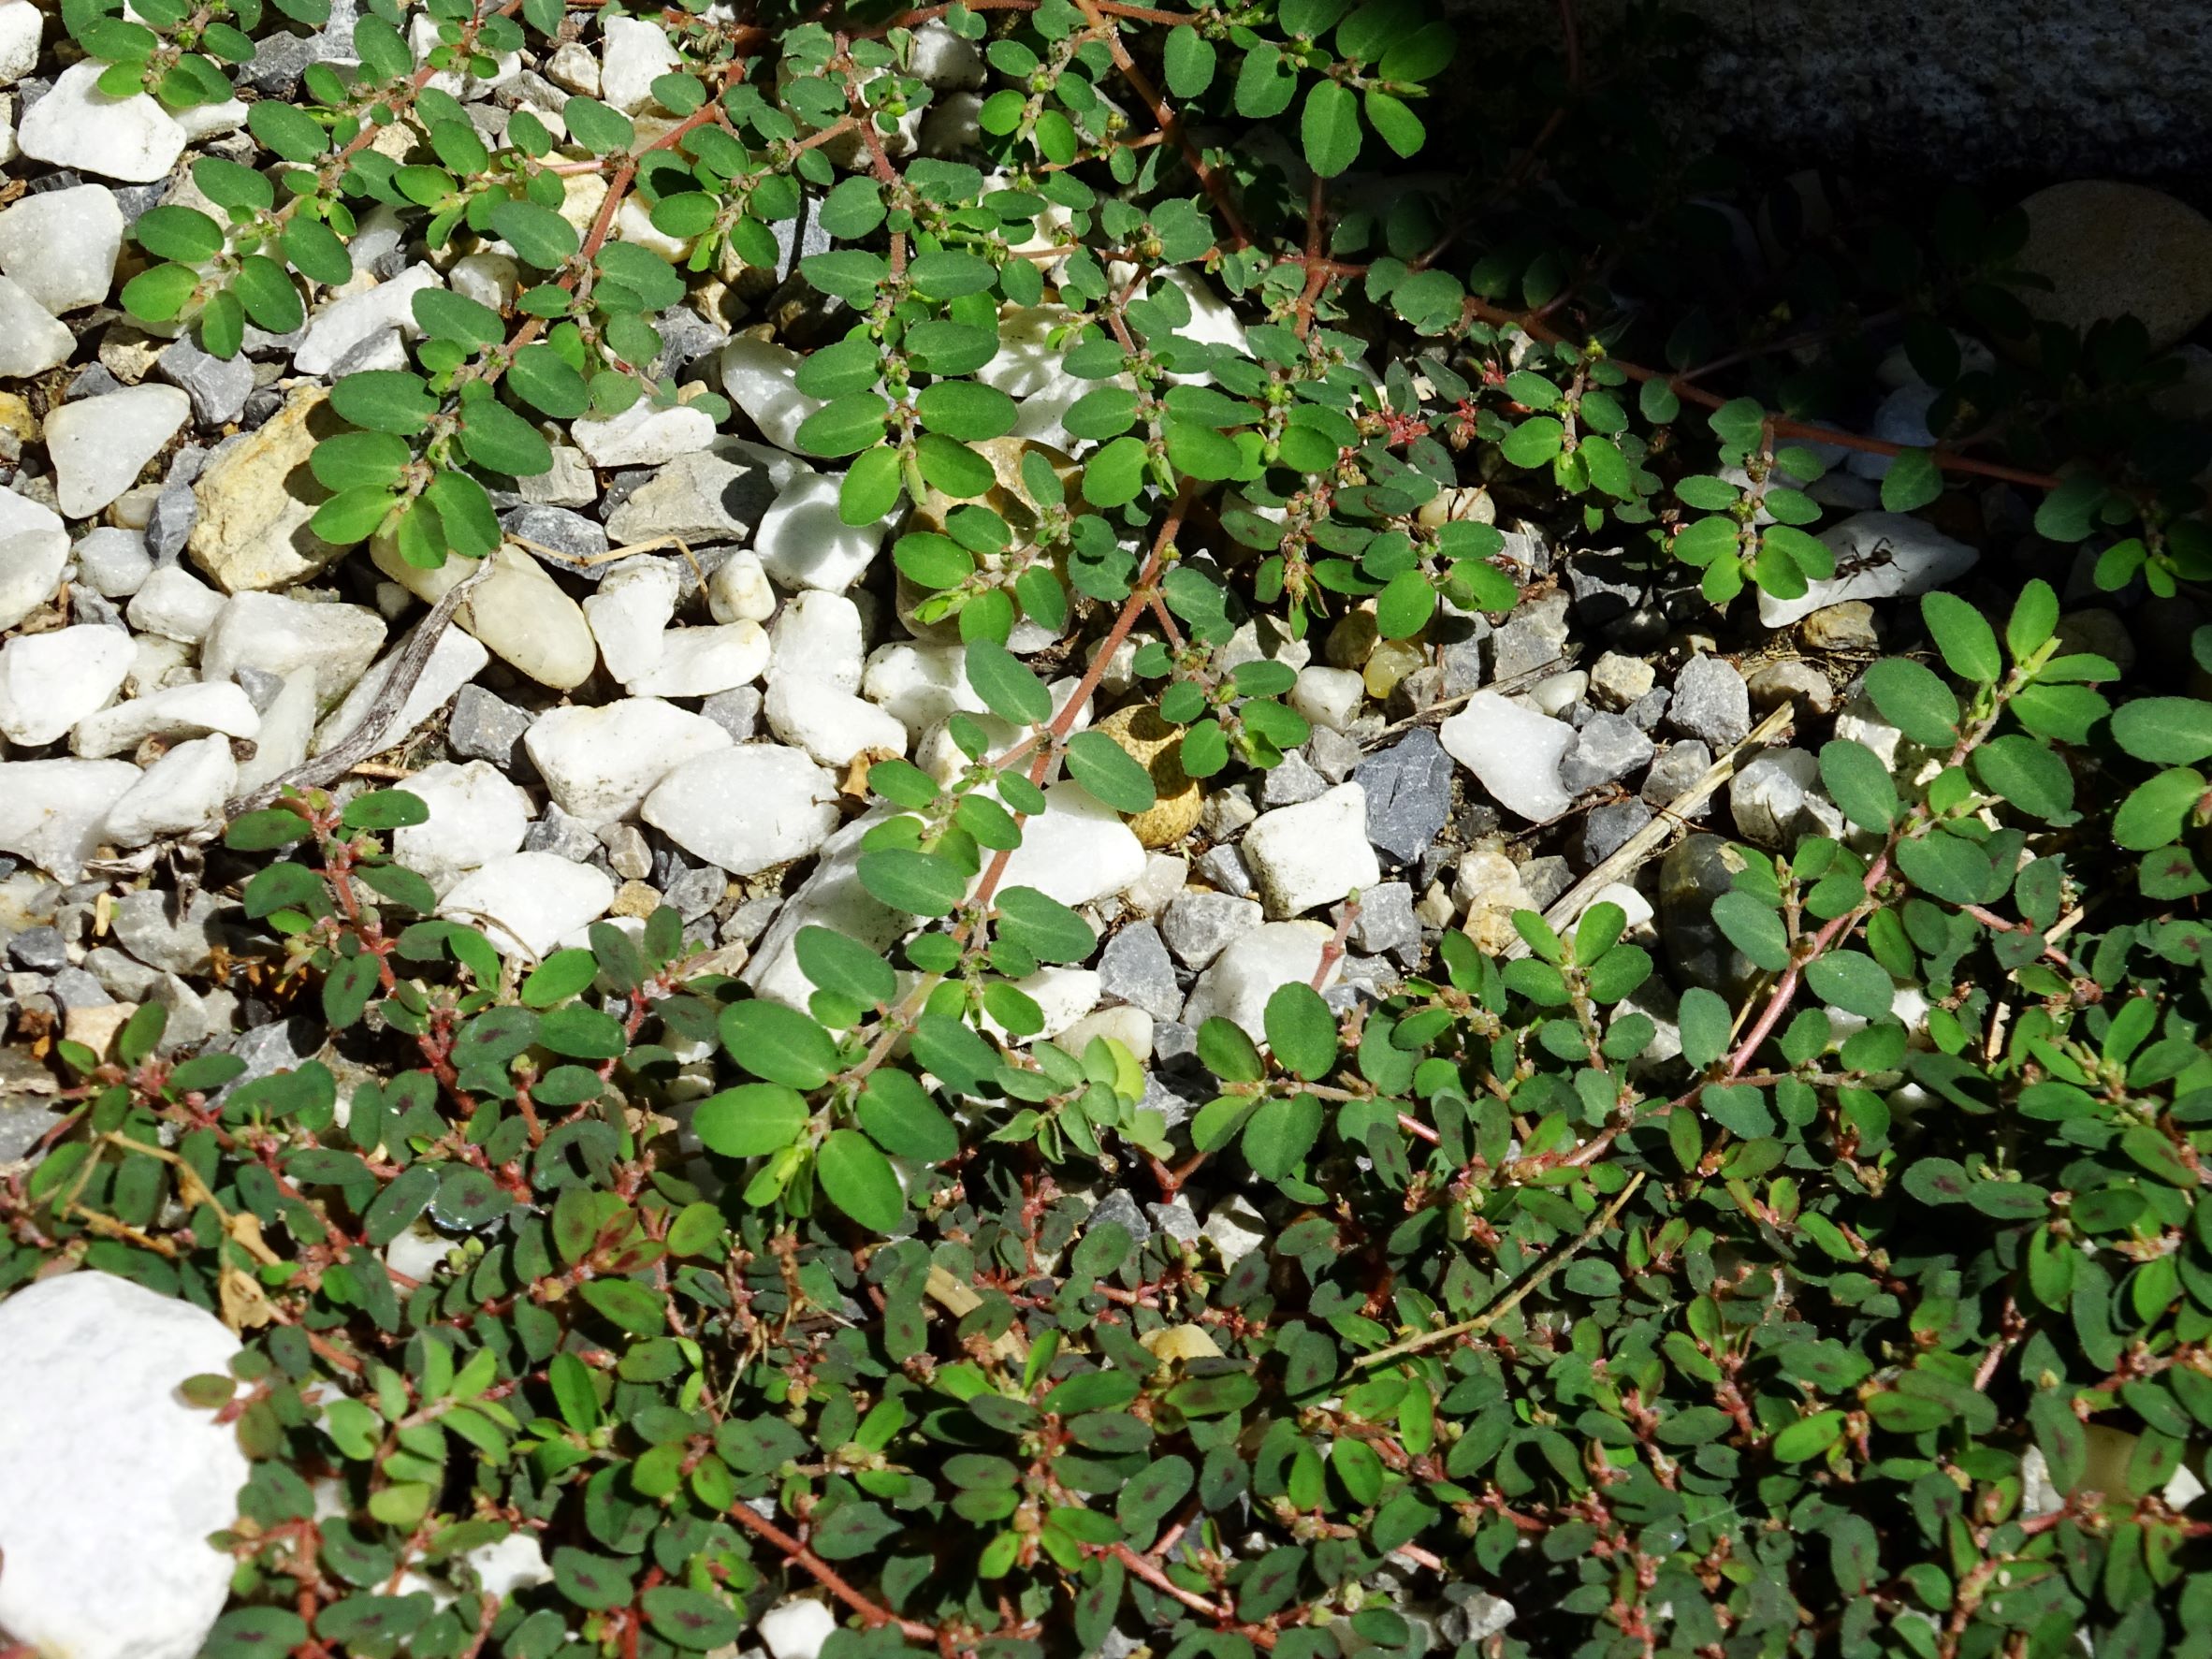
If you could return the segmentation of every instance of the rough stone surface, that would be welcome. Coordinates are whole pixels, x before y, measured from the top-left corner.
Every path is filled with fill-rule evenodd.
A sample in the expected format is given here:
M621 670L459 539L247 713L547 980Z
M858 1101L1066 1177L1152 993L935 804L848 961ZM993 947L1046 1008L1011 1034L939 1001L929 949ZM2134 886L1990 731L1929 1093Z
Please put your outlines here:
M2171 196L2134 183L2076 179L2036 191L2021 204L2030 229L2017 265L2052 280L2052 289L2023 288L2020 298L2037 317L2080 330L2103 318L2132 314L2144 322L2155 353L2188 336L2212 311L2212 219Z
M17 140L23 154L34 159L128 182L146 183L163 178L179 158L188 138L185 129L150 95L141 93L117 99L96 90L105 64L89 58L63 71L47 95L29 109L18 126Z
M1159 929L1148 921L1126 925L1108 941L1099 962L1103 994L1142 1009L1162 1020L1173 1019L1180 1011L1185 998Z
M605 914L615 896L614 879L590 866L571 863L554 854L525 850L493 860L462 879L442 897L438 914L480 925L502 954L540 958L556 947L560 940Z
M1248 898L1194 888L1186 890L1169 905L1159 923L1164 940L1178 959L1191 968L1207 968L1230 941L1262 924L1262 907Z
M0 269L55 316L105 300L113 278L125 220L112 192L100 184L85 184L25 196L0 212Z
M81 1270L28 1285L0 1303L0 1464L8 1474L0 1487L0 1628L36 1651L85 1659L192 1659L227 1598L232 1562L207 1543L207 1534L231 1525L249 1466L233 1432L178 1398L175 1388L191 1375L225 1371L240 1342L212 1314L116 1276Z
M657 699L625 699L596 707L571 706L551 710L532 724L524 741L531 758L561 809L593 826L629 817L662 779L690 759L731 746L729 734L710 720Z
M1395 745L1361 760L1352 775L1365 793L1367 838L1385 858L1399 864L1415 862L1433 840L1449 818L1453 763L1433 732L1419 727Z
M674 535L694 545L722 541L740 541L751 534L769 506L780 483L760 446L726 437L708 447L670 459L650 481L631 493L607 517L606 534L624 546ZM796 470L788 457L780 459L787 473Z
M1309 920L1267 923L1232 939L1200 977L1185 1011L1183 1023L1195 1028L1210 1016L1230 1019L1257 1041L1265 1041L1264 1010L1269 997L1285 983L1311 982L1320 968L1323 952L1332 936L1332 928ZM1332 971L1331 980L1341 968L1341 962Z
M1750 699L1742 676L1728 662L1711 656L1697 656L1685 664L1677 677L1665 721L1671 729L1708 743L1717 753L1740 742L1751 730Z
M373 612L357 605L315 604L274 594L249 591L235 594L225 605L202 643L202 671L206 677L226 678L245 664L285 677L301 669L313 671L318 700L325 705L336 702L367 671L386 635L386 623Z
M41 373L66 361L75 345L75 335L14 280L0 274L0 378L15 379Z
M1923 519L1906 514L1863 512L1821 530L1818 537L1833 550L1839 574L1831 579L1811 583L1804 596L1783 601L1763 592L1759 597L1759 619L1768 628L1781 628L1840 602L1916 595L1950 583L1978 562L1976 549L1938 531Z
M327 393L316 386L295 392L276 414L241 441L219 447L192 489L198 510L185 546L192 559L227 593L284 588L311 578L342 552L313 535L306 527L328 493L313 477L308 464L315 444L343 429L343 423L325 407Z
M1654 751L1651 739L1630 720L1619 714L1603 713L1593 716L1582 725L1559 766L1561 785L1574 795L1613 781L1629 778L1650 762Z
M747 744L707 751L669 772L644 800L640 815L685 851L734 875L750 875L816 851L838 825L837 779L799 750L771 744Z
M59 505L71 517L87 517L116 499L135 482L141 468L175 435L190 413L190 398L173 386L142 385L93 399L69 402L49 413L44 428L48 449L54 467Z
M1242 854L1271 919L1291 917L1381 881L1379 864L1365 834L1365 797L1359 783L1341 784L1302 804L1281 808L1262 815L1246 833L1241 844Z
M1566 809L1571 800L1559 780L1560 761L1578 735L1571 725L1535 712L1492 691L1477 692L1461 711L1444 721L1437 735L1447 752L1475 774L1490 795L1502 807L1535 822L1554 818Z

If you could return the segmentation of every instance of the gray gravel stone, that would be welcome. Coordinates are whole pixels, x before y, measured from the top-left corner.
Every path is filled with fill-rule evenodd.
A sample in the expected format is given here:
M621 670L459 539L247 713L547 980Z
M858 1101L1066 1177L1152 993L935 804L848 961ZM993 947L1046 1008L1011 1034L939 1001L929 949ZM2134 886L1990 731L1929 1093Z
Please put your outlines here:
M38 972L54 972L70 966L66 944L60 931L51 924L26 929L18 933L8 941L7 953L14 966L24 970Z
M735 741L742 743L751 740L757 734L764 700L760 688L749 685L716 693L701 701L700 712L728 731Z
M1363 752L1356 740L1343 733L1325 727L1315 730L1306 747L1306 756L1314 770L1331 784L1342 782L1352 774L1363 760Z
M1085 1222L1086 1229L1113 1223L1122 1226L1130 1234L1134 1244L1142 1245L1153 1235L1154 1228L1127 1190L1116 1187L1099 1201Z
M1358 950L1373 954L1389 953L1409 968L1418 957L1421 942L1420 928L1413 909L1414 892L1408 882L1391 880L1362 891L1360 895L1360 913L1349 932L1349 940Z
M93 974L81 968L66 967L52 975L49 992L65 1013L77 1009L111 1005L116 1000Z
M1719 658L1702 655L1692 659L1678 674L1665 721L1672 729L1705 742L1717 750L1732 747L1747 735L1751 728L1750 698L1744 679L1732 665Z
M1579 842L1586 866L1594 866L1615 851L1636 833L1651 822L1653 816L1652 808L1642 801L1634 799L1598 807L1584 816Z
M1564 895L1572 884L1574 878L1571 867L1564 858L1554 854L1528 859L1520 867L1520 879L1533 907L1540 910L1547 908Z
M1330 783L1299 752L1292 751L1276 766L1263 774L1261 784L1261 805L1269 808L1299 804L1315 798L1326 792Z
M1626 718L1640 730L1647 733L1656 730L1665 717L1673 698L1669 689L1662 687L1646 693L1630 706L1624 712Z
M1568 637L1567 613L1570 602L1566 593L1555 592L1523 604L1506 623L1493 632L1489 642L1490 674L1492 680L1501 680L1553 664L1565 648Z
M1397 864L1412 863L1430 846L1449 818L1453 763L1432 730L1417 728L1392 748L1372 754L1357 767L1353 777L1365 793L1367 838L1384 857Z
M1187 889L1167 907L1159 928L1167 945L1178 960L1194 969L1206 968L1232 939L1260 925L1263 918L1261 906L1250 900L1224 893ZM1159 1038L1156 1029L1156 1050Z
M1147 1204L1144 1208L1161 1232L1185 1244L1195 1244L1201 1235L1199 1222L1186 1199L1179 1197L1168 1204Z
M1657 759L1645 778L1641 793L1646 800L1656 806L1667 806L1695 783L1712 764L1711 751L1706 744L1692 738L1670 744Z
M531 715L474 684L464 686L457 696L447 721L447 743L452 751L461 759L488 761L504 770L513 771L520 755L519 743L532 722Z
M87 953L83 966L116 1000L136 1003L146 1001L165 977L115 947L102 945Z
M224 1096L249 1082L302 1065L320 1050L327 1028L319 1019L298 1016L255 1026L238 1034L226 1047L246 1063L246 1070L223 1090Z
M1158 1112L1171 1130L1184 1123L1196 1110L1203 1095L1194 1098L1176 1089L1161 1077L1157 1070L1147 1073L1145 1092L1139 1104L1141 1108ZM1195 1052L1195 1036L1192 1037L1191 1052ZM1156 1026L1156 1056L1157 1052L1157 1030ZM1178 1026L1177 1030L1188 1030Z
M0 1096L0 1169L26 1159L36 1142L61 1119L61 1114L26 1097Z
M1157 1066L1165 1066L1196 1055L1196 1033L1194 1028L1176 1021L1156 1023L1154 1036L1154 1056Z
M199 513L197 498L188 484L172 482L166 484L156 496L143 532L147 551L158 564L174 562L182 550L197 520Z
M1193 873L1221 891L1242 898L1249 897L1254 891L1250 877L1239 853L1233 846L1215 846L1198 857L1193 863Z
M1630 720L1619 714L1600 713L1588 718L1559 764L1560 784L1571 794L1579 794L1632 775L1650 763L1655 750L1650 738Z
M589 863L601 850L600 843L588 825L564 812L555 804L548 801L542 816L531 824L525 837L524 851L552 852L573 863Z
M1146 921L1128 924L1108 940L1099 963L1102 994L1148 1011L1157 1020L1173 1020L1185 1002L1170 954L1157 927Z
M238 418L255 385L252 362L240 355L226 360L205 352L186 334L162 350L155 359L155 374L187 393L196 418L206 426L220 426Z
M713 866L701 866L661 880L662 890L667 901L688 924L712 912L728 890L728 878L725 872Z
M569 569L574 562L605 553L610 546L606 530L597 522L567 508L528 503L509 509L502 517L502 525L511 536L549 548L564 558L550 561L555 568Z
M181 919L176 915L172 895L153 889L124 895L115 901L109 925L118 942L137 959L158 970L186 976L208 970L213 947L225 940L225 921L239 910L203 891L196 894Z

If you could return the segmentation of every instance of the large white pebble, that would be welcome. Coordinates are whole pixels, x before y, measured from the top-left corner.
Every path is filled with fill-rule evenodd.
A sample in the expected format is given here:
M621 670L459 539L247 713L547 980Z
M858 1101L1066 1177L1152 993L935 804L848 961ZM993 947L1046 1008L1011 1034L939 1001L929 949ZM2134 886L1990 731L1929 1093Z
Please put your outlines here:
M784 741L804 749L823 765L842 766L870 750L904 757L908 743L906 727L887 711L828 680L810 674L782 671L771 677L764 708L771 730Z
M57 522L53 528L10 530L0 522L0 629L13 628L54 596L70 552L69 540ZM6 502L23 499L0 490L0 513Z
M112 283L124 226L124 215L111 191L95 183L24 196L0 213L0 269L55 316L105 300Z
M74 348L76 336L68 327L58 320L16 281L0 274L0 378L16 379L39 373L65 362ZM17 4L28 4L30 0L17 0Z
M18 854L59 880L73 882L100 846L109 808L141 777L138 768L125 761L61 759L0 764L0 851Z
M817 851L838 824L837 778L798 749L754 742L701 755L666 775L645 800L640 815L686 851L735 875L750 875Z
M71 749L81 757L101 758L127 752L150 736L194 737L218 734L249 740L258 735L263 722L244 691L235 683L202 681L167 688L90 714L77 721L71 735Z
M785 1601L760 1617L755 1629L774 1659L817 1659L829 1636L837 1629L837 1618L824 1604L817 1600L801 1598Z
M674 617L680 589L679 575L674 563L663 559L628 561L607 574L595 591L581 602L607 672L615 679L627 682L650 670L659 655L661 637Z
M227 1598L234 1560L208 1542L208 1535L233 1525L249 1466L233 1428L178 1398L176 1388L190 1375L225 1372L241 1345L211 1313L116 1276L81 1269L28 1285L0 1304L0 1466L8 1472L0 1485L0 1628L34 1652L82 1659L193 1659Z
M823 400L807 397L795 388L795 376L802 360L797 353L769 342L740 335L723 348L719 364L722 386L734 403L755 423L767 442L788 451L796 451L796 431L808 417L824 406Z
M1072 908L1119 892L1144 876L1146 851L1118 813L1070 780L1046 789L1047 811L1025 823L1022 844L1011 852L998 888L1030 886Z
M667 629L657 642L654 662L625 683L634 696L705 697L751 683L768 670L772 648L766 632L754 622L741 621L723 625Z
M22 153L34 159L128 182L146 183L162 179L178 160L187 141L186 130L143 92L117 99L97 91L97 83L108 65L89 58L63 71L50 93L23 116L16 136Z
M1272 920L1287 918L1346 896L1350 892L1380 884L1381 873L1375 851L1366 837L1366 792L1356 782L1336 785L1312 800L1265 812L1247 830L1240 847Z
M795 597L777 618L771 635L776 660L829 681L852 693L861 691L865 651L863 621L857 605L844 595L810 590Z
M403 788L422 800L429 810L427 822L394 831L393 854L398 861L423 875L434 887L444 891L465 872L519 850L527 832L530 815L528 797L489 762L475 761L461 764L442 762L408 779Z
M0 731L12 742L31 748L52 742L80 720L102 708L122 687L133 662L133 644L126 631L103 625L78 625L45 633L17 636L0 649Z
M1559 763L1577 735L1572 725L1532 711L1492 691L1477 691L1459 713L1445 720L1437 732L1440 743L1455 761L1470 768L1497 803L1529 821L1543 822L1564 812L1572 802L1559 779Z
M1257 1041L1266 1041L1264 1012L1269 998L1285 984L1311 982L1320 968L1325 948L1332 938L1332 930L1314 921L1267 923L1230 940L1195 984L1184 1014L1185 1023L1195 1026L1215 1015L1231 1020ZM1325 989L1341 969L1338 964L1321 985Z
M714 721L656 699L633 697L594 707L574 706L551 710L533 722L523 739L526 749L560 809L595 826L613 822L631 815L662 778L693 757L732 745L731 734Z
M771 503L754 535L754 547L768 574L783 586L842 592L864 575L880 549L888 521L880 520L858 528L845 524L837 507L843 474L828 475L808 473L793 480Z
M441 899L438 915L481 926L501 954L540 958L554 949L561 939L603 916L614 900L615 885L611 878L592 866L575 864L552 852L517 851L493 860L461 879Z
M358 605L313 603L269 592L249 591L234 594L226 603L201 643L202 674L209 679L231 678L240 666L251 666L284 677L300 669L313 670L318 700L325 706L334 703L366 673L386 633L386 624L374 611Z
M109 810L107 834L119 847L136 847L163 836L192 832L216 816L236 789L237 767L228 738L218 735L195 739L176 746L149 767Z
M182 389L164 385L142 385L64 404L48 415L44 427L48 451L55 469L57 499L63 514L77 518L97 512L129 488L144 466L173 438L190 414L190 399Z

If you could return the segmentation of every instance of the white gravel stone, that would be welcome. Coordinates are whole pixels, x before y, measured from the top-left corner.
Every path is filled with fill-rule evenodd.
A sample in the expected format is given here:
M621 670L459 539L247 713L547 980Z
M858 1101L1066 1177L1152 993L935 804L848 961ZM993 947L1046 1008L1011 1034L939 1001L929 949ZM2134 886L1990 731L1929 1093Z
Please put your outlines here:
M837 778L798 749L754 742L718 750L692 759L665 776L645 799L640 815L687 852L738 876L750 875L817 851L838 825Z
M459 628L448 628L441 634L400 710L386 722L377 739L379 749L396 746L417 730L488 664L489 653L482 643ZM326 752L353 735L385 689L400 656L412 638L411 634L361 677L318 731L312 748L316 754Z
M125 613L132 628L191 645L202 643L226 605L225 596L178 565L166 565L153 570L141 583Z
M238 793L251 793L305 760L320 705L314 671L304 667L285 677L283 689L262 714L254 755L240 764Z
M838 1628L837 1617L819 1600L793 1598L772 1608L758 1620L755 1630L774 1659L817 1659L829 1637Z
M574 863L552 852L517 851L499 857L462 878L441 899L438 915L480 925L501 954L539 958L555 949L560 939L604 915L615 896L613 879L593 866Z
M1786 626L1819 609L1846 601L1870 601L1919 594L1948 584L1977 563L1978 554L1972 546L1945 535L1914 515L1865 511L1822 531L1819 538L1834 551L1840 574L1830 580L1812 582L1801 597L1785 601L1762 592L1759 601L1760 622L1768 629Z
M11 0L0 5L0 87L10 86L33 71L36 65L42 34L43 11L28 0Z
M1333 936L1332 928L1311 921L1271 922L1231 939L1194 985L1183 1020L1193 1028L1215 1016L1230 1019L1259 1042L1266 1041L1264 1011L1267 1001L1283 984L1310 983L1320 967L1324 950ZM1332 983L1342 969L1339 962L1322 986Z
M106 599L120 600L133 596L152 574L154 567L139 532L109 525L94 529L80 539L73 549L80 579Z
M890 813L882 811L865 815L841 828L824 844L812 874L785 902L765 934L762 936L740 977L759 996L804 1011L816 987L798 966L793 940L804 926L823 926L855 940L872 950L883 950L910 927L912 918L876 900L858 880L857 866L864 837Z
M409 778L401 787L423 800L430 814L425 822L398 829L392 837L393 854L398 861L424 876L440 893L447 890L468 871L519 850L529 828L529 798L490 762L474 761L464 764L440 763Z
M68 537L57 525L50 529L10 529L0 523L0 629L14 628L55 595L71 549ZM7 501L23 499L0 490L0 514Z
M859 608L842 594L810 591L796 596L777 618L771 634L775 661L832 682L850 693L861 691L864 672L864 630Z
M659 22L612 16L604 20L600 97L613 108L630 114L652 103L650 81L679 67L681 63Z
M1439 741L1452 758L1474 772L1491 796L1507 809L1535 822L1549 820L1566 810L1571 802L1559 779L1559 763L1577 735L1572 725L1536 713L1493 691L1477 691L1460 712L1443 721L1438 733Z
M236 788L237 767L228 738L215 735L177 745L151 765L110 808L107 822L107 836L122 848L136 847L162 836L190 832L216 817Z
M1144 876L1146 851L1119 814L1071 781L1064 780L1046 789L1047 811L1025 823L1022 844L1011 852L999 886L1030 886L1072 908L1118 893Z
M64 404L46 415L45 438L55 471L57 494L62 513L72 517L86 517L108 505L135 483L140 471L181 429L190 413L190 399L184 391L166 385L143 385Z
M813 674L785 670L771 677L764 709L771 730L783 741L804 749L824 765L842 766L870 749L904 757L909 742L906 727L889 712Z
M1226 1266L1231 1266L1246 1256L1263 1248L1271 1235L1268 1224L1250 1201L1243 1194L1233 1194L1215 1204L1200 1232L1215 1245Z
M527 751L560 809L595 827L629 817L662 779L688 760L732 746L730 734L712 720L654 698L632 698L594 707L570 706L551 710L533 722L523 740Z
M746 548L731 555L710 575L707 585L708 604L714 620L724 624L741 621L766 622L775 613L778 600L757 553Z
M96 84L107 65L90 58L63 71L51 92L23 116L17 133L22 153L34 159L128 182L144 183L163 179L180 157L187 140L186 130L150 95L141 93L116 99L100 93Z
M76 880L101 843L107 816L113 804L141 775L128 761L54 760L0 763L0 851L18 854L61 880Z
M642 399L629 409L607 417L580 417L571 424L575 443L597 466L605 467L656 465L710 445L715 436L715 421L706 411L689 404L656 409L648 399Z
M38 374L65 362L75 347L75 335L14 280L0 275L0 378L10 379ZM16 4L28 4L28 0L16 0Z
M1037 1004L1043 1022L1041 1028L1014 1039L997 1020L986 1013L982 1026L994 1036L1025 1043L1056 1039L1097 1005L1100 993L1100 974L1090 968L1052 967L1011 983Z
M1351 670L1315 665L1301 670L1290 694L1290 705L1313 725L1341 732L1346 729L1361 713L1366 692L1361 676Z
M724 625L666 629L657 642L651 665L626 682L626 690L638 696L705 697L754 682L767 670L772 657L768 633L756 622L742 621Z
M233 738L255 739L264 721L240 686L226 681L192 683L169 688L91 713L77 721L70 736L73 752L87 758L101 758L126 753L152 735L174 738L222 735Z
M209 1534L233 1525L249 1465L233 1429L178 1397L177 1386L193 1375L225 1372L241 1345L212 1314L117 1276L83 1269L30 1284L0 1303L0 1545L7 1568L0 1578L0 1628L36 1652L81 1659L193 1659L226 1600L234 1561L207 1542Z
M796 478L780 492L764 516L754 536L754 547L769 575L787 589L805 588L842 593L864 575L880 551L887 527L885 519L862 527L847 526L839 517L837 502L843 474L807 473Z
M313 670L317 697L324 706L334 704L368 671L386 637L386 624L374 611L358 605L313 603L279 594L252 591L230 596L201 643L202 677L212 679L231 678L241 665L285 677L302 668Z
M13 489L0 488L0 542L33 531L60 531L63 528L63 518L50 507Z
M662 636L674 617L681 587L677 569L670 560L640 558L611 570L582 604L608 675L626 683L648 672L659 658Z
M959 647L901 641L878 648L866 660L862 687L865 695L898 718L917 741L930 729L956 711L977 717L987 713L987 706L965 678L965 651Z
M1272 920L1291 917L1381 882L1379 862L1366 837L1366 794L1359 783L1348 782L1331 788L1312 800L1263 813L1246 831L1239 849Z
M13 743L33 748L54 741L83 718L104 707L121 689L134 661L131 637L124 630L103 625L76 625L45 633L17 636L0 649L0 731Z
M397 328L404 339L413 340L420 335L413 312L413 298L420 290L444 287L438 273L426 264L419 264L372 288L331 301L313 313L294 357L294 369L303 374L325 375L355 347L379 334Z
M0 213L0 269L55 316L103 301L111 286L124 226L124 215L110 189L90 183L22 197Z
M722 385L731 400L752 421L768 443L787 451L796 451L796 433L801 424L825 403L798 392L793 382L802 359L796 352L772 342L743 336L732 340L722 350L718 363Z

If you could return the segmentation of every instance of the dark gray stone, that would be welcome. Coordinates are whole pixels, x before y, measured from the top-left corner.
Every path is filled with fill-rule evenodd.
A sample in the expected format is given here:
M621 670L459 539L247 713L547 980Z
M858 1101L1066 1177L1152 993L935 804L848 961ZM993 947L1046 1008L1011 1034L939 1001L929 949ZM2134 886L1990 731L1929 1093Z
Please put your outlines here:
M86 365L76 373L65 390L65 402L102 396L123 389L123 384L103 365L95 361Z
M1594 714L1583 723L1575 741L1563 757L1559 768L1560 784L1571 794L1579 794L1635 774L1651 761L1655 750L1650 738L1624 716L1608 713Z
M1705 742L1717 751L1733 747L1748 735L1751 727L1750 693L1740 674L1727 662L1707 654L1693 658L1678 674L1665 720L1669 728Z
M1728 843L1713 834L1695 834L1671 846L1661 862L1657 908L1662 943L1677 981L1735 997L1747 987L1758 970L1727 940L1711 919L1712 901L1731 890L1740 856L1727 851Z
M1520 867L1520 879L1533 907L1539 910L1546 909L1566 892L1573 882L1573 871L1565 859L1555 854L1528 859Z
M1507 622L1492 633L1489 644L1491 679L1500 681L1550 667L1564 666L1559 662L1568 639L1567 611L1570 604L1566 594L1555 592L1524 604Z
M1109 939L1099 960L1102 994L1145 1011L1158 1020L1173 1020L1183 1008L1184 995L1178 984L1172 962L1157 927L1148 922L1137 922L1126 925Z
M531 722L531 715L473 684L463 687L457 697L447 721L447 742L453 753L463 759L487 761L512 772L521 753L519 744Z
M65 967L53 974L50 985L50 995L65 1014L73 1010L111 1005L115 999L93 974L80 968Z
M196 524L199 514L197 499L189 484L167 483L156 495L143 533L146 548L157 564L173 563L182 552Z
M1586 866L1595 865L1616 851L1654 817L1652 808L1640 800L1633 799L1597 807L1584 816L1579 843Z
M1085 1223L1086 1230L1110 1223L1120 1225L1129 1233L1134 1244L1141 1245L1149 1240L1155 1230L1127 1189L1115 1188L1108 1193L1093 1209Z
M69 966L66 943L59 930L51 924L26 929L14 935L8 942L7 951L9 958L17 968L30 971L51 973Z
M1624 712L1626 718L1640 730L1647 733L1656 730L1665 717L1672 700L1672 693L1667 688L1658 687L1646 693L1630 706Z
M662 340L662 350L647 372L655 379L677 375L692 363L720 349L729 342L728 332L717 327L686 306L673 307L654 319L654 326Z
M1454 764L1432 730L1417 728L1392 748L1374 753L1359 765L1352 777L1365 791L1367 839L1388 859L1400 865L1416 861L1440 833L1449 817Z

